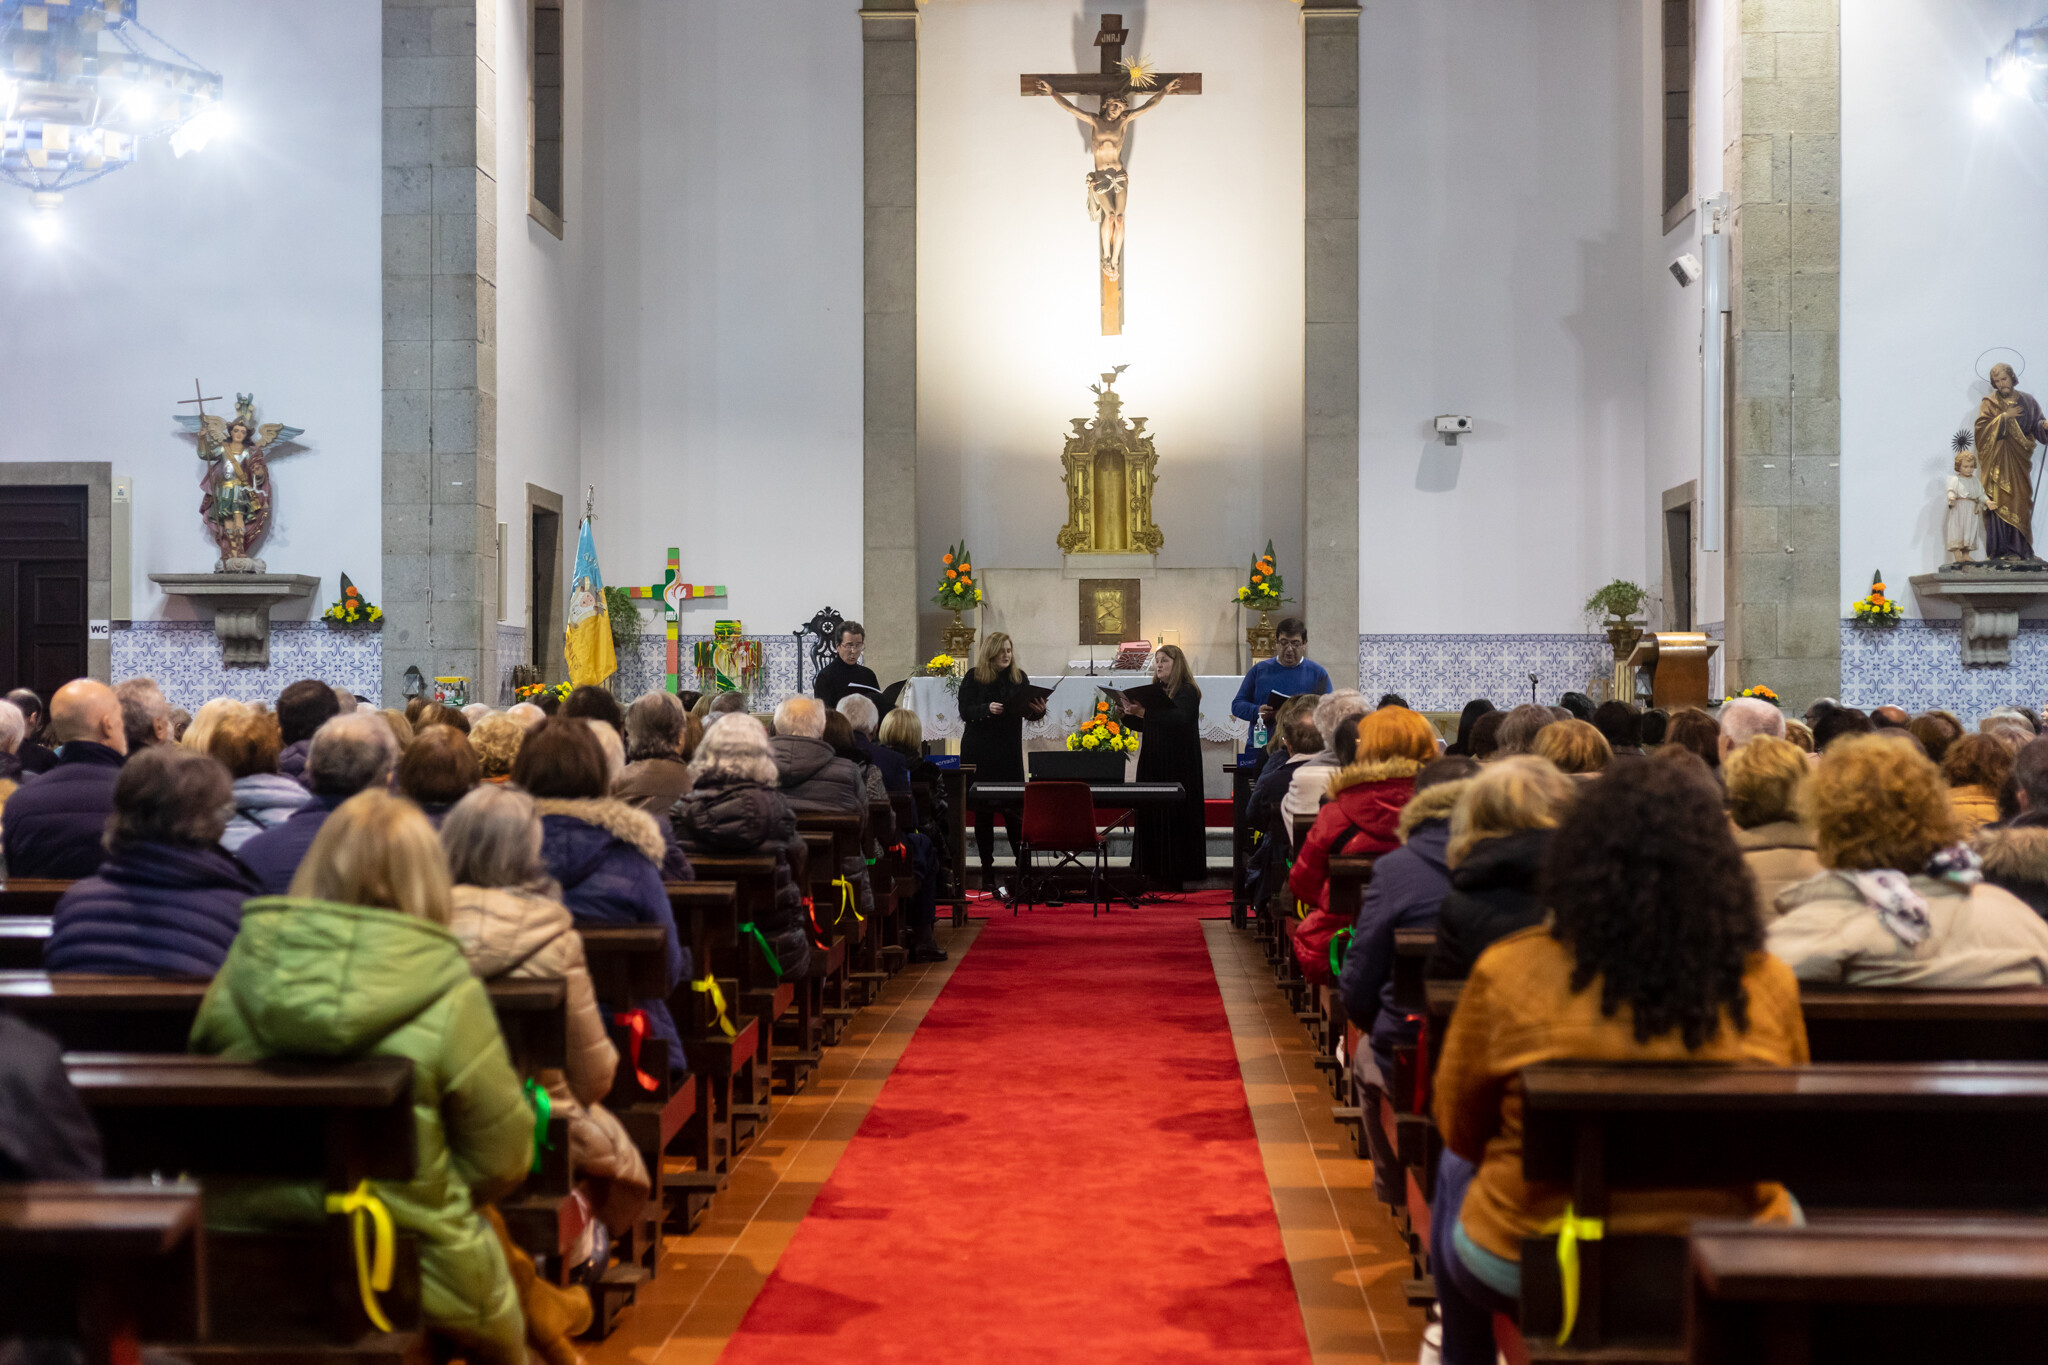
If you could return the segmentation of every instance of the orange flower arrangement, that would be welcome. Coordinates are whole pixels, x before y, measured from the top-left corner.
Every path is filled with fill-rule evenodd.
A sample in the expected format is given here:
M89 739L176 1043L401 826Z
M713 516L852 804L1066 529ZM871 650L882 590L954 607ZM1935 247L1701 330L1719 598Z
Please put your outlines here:
M341 597L323 612L322 619L336 626L369 626L381 621L382 611L362 597L359 591L346 574L341 574Z
M1254 556L1251 562L1247 585L1237 589L1236 601L1254 610L1270 611L1289 600L1283 596L1283 579L1274 572L1275 560L1272 543L1269 539L1265 552Z
M932 601L940 608L957 611L970 609L984 600L981 591L974 586L970 557L963 541L942 555L944 576Z

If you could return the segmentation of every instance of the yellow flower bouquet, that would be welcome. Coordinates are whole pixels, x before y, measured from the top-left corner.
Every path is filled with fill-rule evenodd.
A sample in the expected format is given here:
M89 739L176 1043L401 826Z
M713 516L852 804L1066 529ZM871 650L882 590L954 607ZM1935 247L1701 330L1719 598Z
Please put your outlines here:
M931 601L942 609L957 611L969 610L983 601L982 591L975 586L970 555L963 540L942 554L943 576Z
M1855 623L1860 627L1881 628L1896 626L1903 617L1903 608L1899 603L1888 598L1882 576L1880 572L1874 574L1870 592L1865 598L1857 600L1853 605Z
M1065 745L1069 751L1131 753L1139 748L1139 736L1119 721L1111 717L1108 702L1099 700L1093 717L1066 738Z
M1270 538L1264 553L1256 555L1251 560L1247 583L1236 590L1235 600L1253 611L1271 611L1290 600L1284 596L1284 580L1275 571L1275 555Z
M341 597L322 613L322 619L335 627L367 627L380 622L383 614L380 609L364 597L344 572L340 577Z

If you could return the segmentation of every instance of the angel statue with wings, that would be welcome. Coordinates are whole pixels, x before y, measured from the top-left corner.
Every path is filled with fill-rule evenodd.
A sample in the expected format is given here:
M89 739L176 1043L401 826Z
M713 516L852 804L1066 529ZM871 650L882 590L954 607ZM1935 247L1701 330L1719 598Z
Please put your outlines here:
M267 461L283 452L304 430L279 423L255 424L253 395L237 393L234 417L205 414L177 417L178 422L196 437L198 454L203 463L201 514L221 553L215 572L266 572L264 562L249 555L269 527L272 503Z

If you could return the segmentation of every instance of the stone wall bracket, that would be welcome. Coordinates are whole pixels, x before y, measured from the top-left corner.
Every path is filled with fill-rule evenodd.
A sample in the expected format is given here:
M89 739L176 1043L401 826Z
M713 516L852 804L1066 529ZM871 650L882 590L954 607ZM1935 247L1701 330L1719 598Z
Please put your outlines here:
M1964 665L2010 665L2022 610L2048 599L2048 563L2036 568L1963 567L1912 576L1910 583L1921 598L1939 598L1956 604L1961 610L1960 646Z
M280 601L311 596L321 581L318 576L298 574L194 573L149 575L168 596L182 596L213 609L216 635L221 644L224 663L231 666L269 666L270 609Z

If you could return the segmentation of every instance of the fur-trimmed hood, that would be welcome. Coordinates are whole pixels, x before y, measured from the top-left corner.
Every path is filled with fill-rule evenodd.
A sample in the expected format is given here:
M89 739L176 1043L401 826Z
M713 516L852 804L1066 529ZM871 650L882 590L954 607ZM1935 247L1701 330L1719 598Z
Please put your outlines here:
M640 852L658 867L664 862L666 842L655 819L623 801L607 797L572 799L548 798L535 800L536 811L542 818L552 815L571 817L602 830Z
M1401 813L1397 826L1397 836L1405 845L1415 830L1423 823L1434 820L1448 821L1458 800L1471 784L1471 778L1439 783L1416 793Z
M1398 779L1413 779L1425 765L1416 760L1399 757L1357 762L1340 769L1329 778L1328 795L1333 799L1342 792L1352 787Z
M1988 827L1980 832L1975 846L1982 860L1984 872L2001 885L2016 883L2048 885L2048 827L2028 825Z

